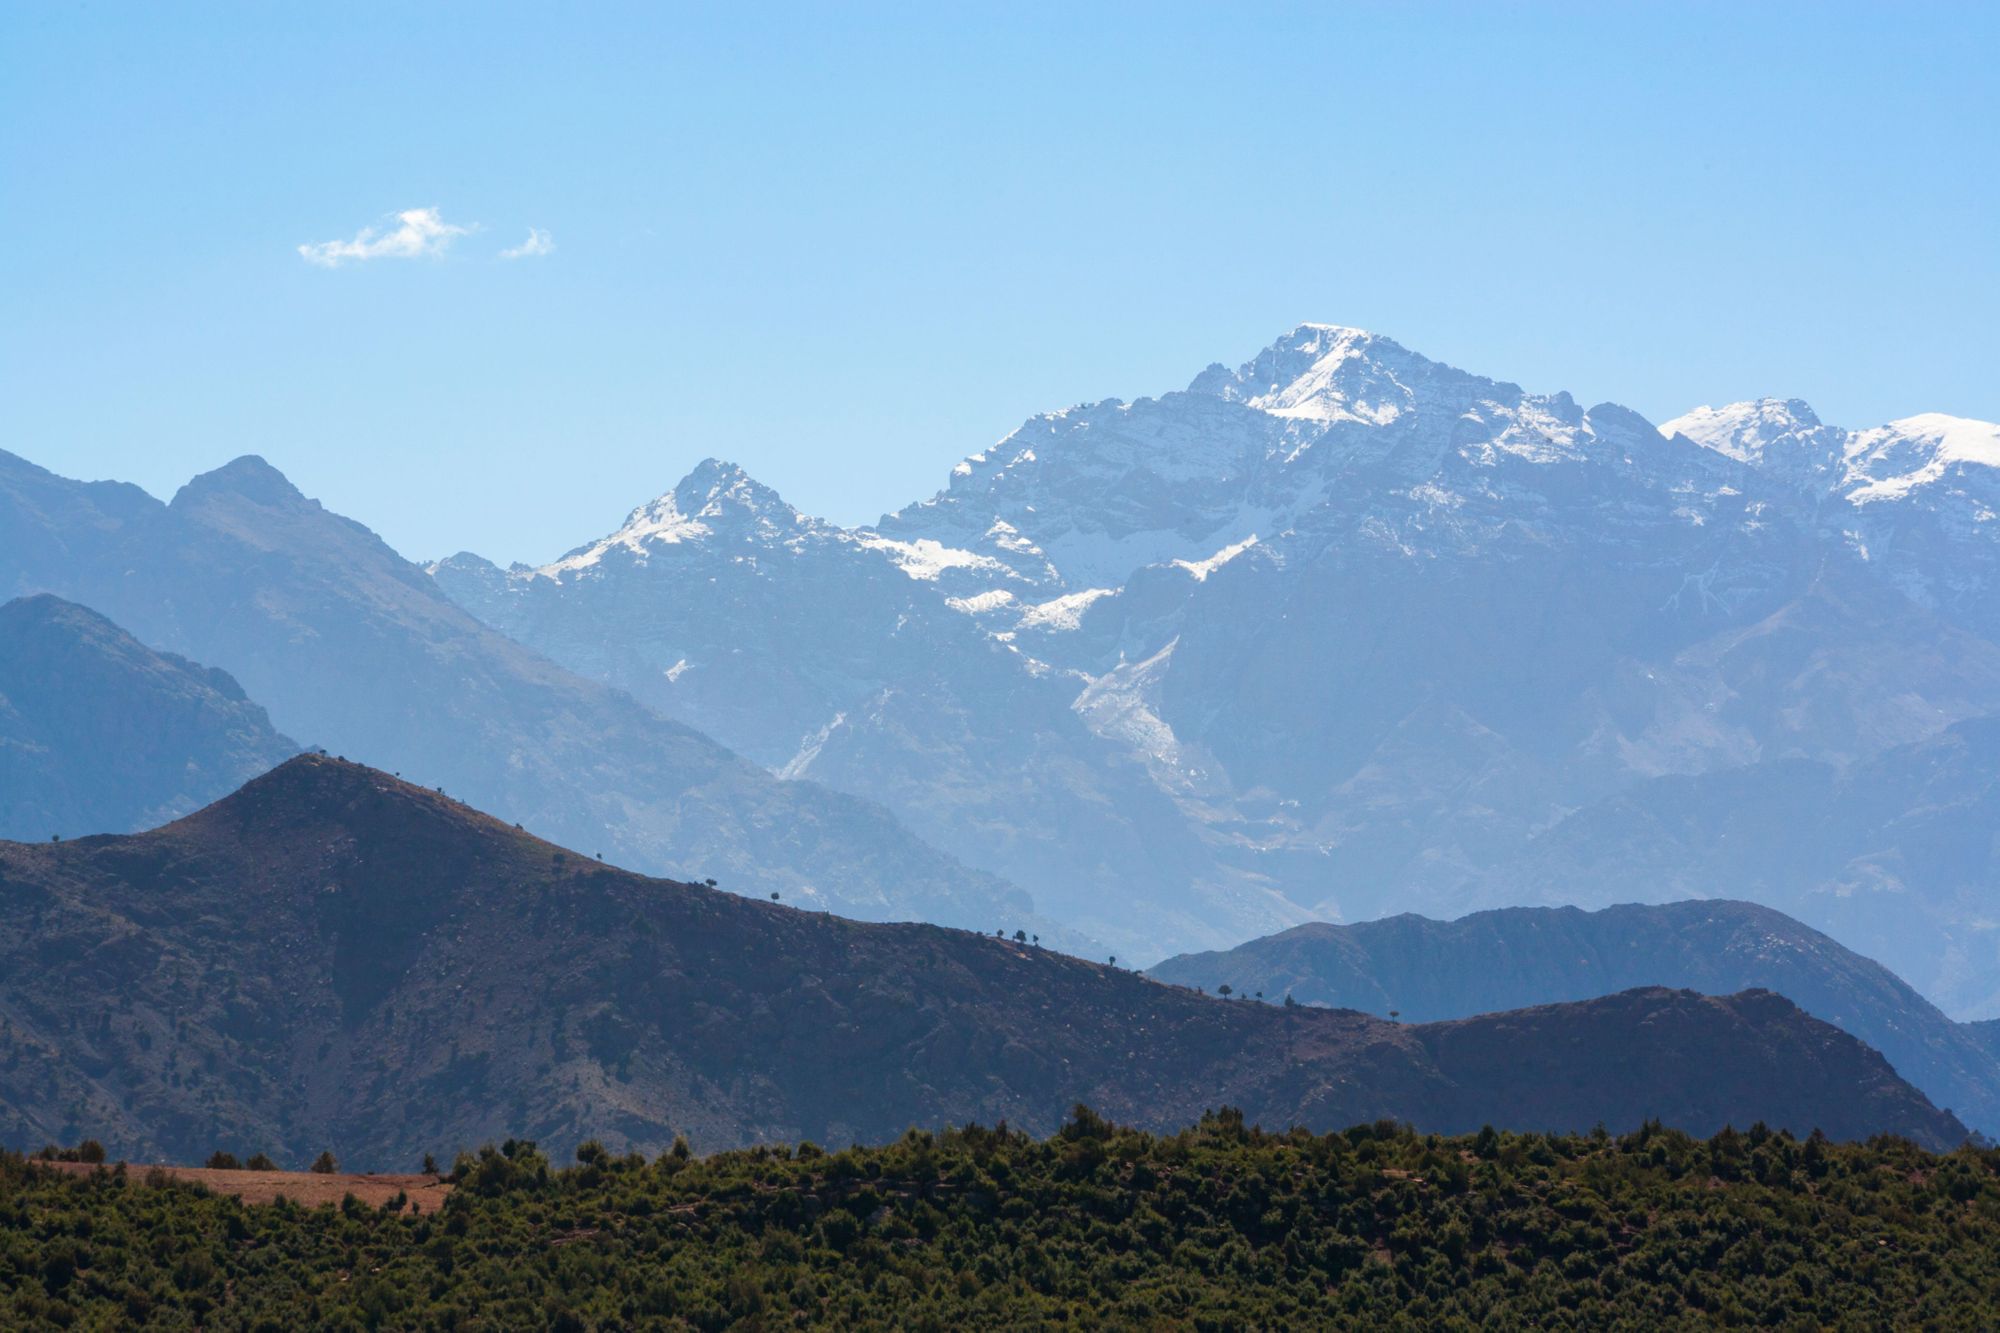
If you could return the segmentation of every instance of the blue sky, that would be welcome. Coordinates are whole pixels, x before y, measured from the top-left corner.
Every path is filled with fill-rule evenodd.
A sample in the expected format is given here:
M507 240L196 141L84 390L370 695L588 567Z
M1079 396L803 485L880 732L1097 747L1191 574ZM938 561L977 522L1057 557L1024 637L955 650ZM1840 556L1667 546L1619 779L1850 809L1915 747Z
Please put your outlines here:
M737 460L806 510L860 522L941 486L951 464L1047 407L1179 388L1211 360L1239 361L1304 319L1363 325L1465 368L1665 417L1702 401L1795 394L1851 426L1929 410L2000 419L2000 6L1942 4L1090 6L151 5L11 4L0 14L0 446L70 475L128 478L165 497L190 475L252 451L418 559L458 550L539 561L606 530L709 454ZM462 234L412 238L431 253L312 264L298 247L395 231L392 214L422 208ZM550 252L503 259L536 228Z

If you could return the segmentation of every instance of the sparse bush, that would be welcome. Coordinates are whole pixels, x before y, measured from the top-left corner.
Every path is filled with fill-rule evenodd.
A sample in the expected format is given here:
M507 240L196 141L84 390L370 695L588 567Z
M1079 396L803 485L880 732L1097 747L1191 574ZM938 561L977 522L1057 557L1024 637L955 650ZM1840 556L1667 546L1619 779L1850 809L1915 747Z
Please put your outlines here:
M41 1160L79 1163L100 1164L106 1160L106 1151L100 1142L94 1139L87 1139L72 1147L64 1148L48 1143L36 1152L35 1157Z

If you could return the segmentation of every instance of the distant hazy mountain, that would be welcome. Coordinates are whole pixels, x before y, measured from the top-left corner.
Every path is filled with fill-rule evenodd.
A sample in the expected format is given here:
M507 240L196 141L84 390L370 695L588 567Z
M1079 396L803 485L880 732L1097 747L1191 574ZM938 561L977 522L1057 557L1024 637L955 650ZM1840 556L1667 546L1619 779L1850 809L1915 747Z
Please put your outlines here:
M926 840L1031 889L1038 907L1124 952L1153 957L1161 948L1230 941L1299 921L1303 914L1262 882L1225 863L1122 746L1095 735L1071 706L1081 685L1073 674L1046 669L938 597L923 548L903 548L806 517L733 466L709 461L657 500L634 511L619 530L543 567L502 569L464 553L431 568L442 589L489 624L577 671L607 681L774 769L886 802Z
M1656 778L1571 814L1486 875L1476 896L1485 901L1598 905L1636 897L1658 900L1694 894L1745 894L1778 906L1857 946L1913 981L1950 1010L1973 1015L2000 1012L2000 939L1990 917L1996 884L2000 884L2000 717L1959 722L1929 739L1888 749L1843 769L1804 759L1785 759L1697 776Z
M875 918L931 920L1057 933L1036 918L1026 892L935 851L873 802L773 776L694 731L661 718L619 691L576 677L478 622L442 595L433 581L357 523L327 512L258 458L245 458L193 480L165 505L130 487L69 481L0 453L0 589L51 591L99 609L149 643L227 669L286 731L444 789L582 848L647 868Z
M1309 924L1223 952L1183 955L1150 970L1160 980L1215 990L1226 984L1244 995L1358 1010L1423 1023L1545 1003L1581 1000L1652 984L1722 994L1753 988L1771 989L1880 1050L1900 1074L1983 1132L2000 1135L2000 1064L1973 1026L1955 1023L1890 971L1779 912L1749 903L1717 900L1617 906L1590 913L1573 908L1514 908L1483 912L1445 923L1409 914L1353 925Z
M777 769L881 799L927 838L1032 888L1041 902L1136 958L1228 942L1306 919L1358 920L1405 910L1455 913L1519 900L1559 831L1592 828L1597 808L1670 778L1737 782L1762 765L1804 762L1842 773L2000 710L2000 616L1988 614L2000 456L1994 426L1934 416L1855 433L1821 426L1797 403L1705 410L1661 429L1610 403L1592 407L1455 369L1361 330L1305 324L1236 369L1212 365L1181 392L1049 412L957 466L939 494L852 532L803 517L733 469L709 464L609 535L537 570L459 557L434 568L440 583L476 613L582 673L617 683ZM1880 845L1907 868L1890 892L1855 893L1841 874L1775 883L1726 844L1653 864L1679 887L1648 886L1620 869L1623 843L1566 850L1600 878L1564 888L1590 903L1702 893L1767 900L1859 945L1894 938L1884 958L1963 1014L2000 999L2000 947L1980 903L1999 887L1970 850L1950 860ZM1883 806L1868 817L1891 832L1923 813Z
M96 613L48 595L15 599L0 607L0 837L22 840L141 829L167 822L218 798L300 750L298 745L274 729L264 709L249 700L231 676L174 655L154 652Z
M698 1148L805 1137L836 1145L969 1118L1045 1131L1080 1099L1122 1120L1167 1127L1231 1103L1262 1124L1331 1128L1391 1115L1427 1128L1634 1126L1652 1116L1700 1133L1755 1121L1849 1137L1890 1130L1939 1146L1965 1133L1863 1045L1767 991L1719 999L1662 989L1420 1027L1325 1010L1231 1003L1013 941L926 926L865 924L617 871L374 770L314 755L295 759L219 803L154 833L1 847L0 992L0 1142L101 1138L116 1155L193 1159L220 1145L273 1150L293 1162L329 1146L350 1166L405 1166L419 1154L524 1133L563 1153L585 1136L656 1152L683 1131Z

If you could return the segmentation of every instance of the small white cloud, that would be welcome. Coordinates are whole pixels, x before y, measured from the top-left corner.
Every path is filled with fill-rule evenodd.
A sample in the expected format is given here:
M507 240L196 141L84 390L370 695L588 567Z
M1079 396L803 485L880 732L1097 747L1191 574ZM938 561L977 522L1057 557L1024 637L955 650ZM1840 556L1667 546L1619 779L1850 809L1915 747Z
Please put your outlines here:
M545 229L530 227L527 239L519 245L500 251L500 257L507 260L546 256L555 249L550 233Z
M373 227L363 228L352 240L302 244L297 247L298 252L309 264L332 268L348 261L362 261L380 258L413 258L441 255L457 237L469 234L472 228L446 223L435 206L406 210L394 215L398 225L392 230L383 231Z

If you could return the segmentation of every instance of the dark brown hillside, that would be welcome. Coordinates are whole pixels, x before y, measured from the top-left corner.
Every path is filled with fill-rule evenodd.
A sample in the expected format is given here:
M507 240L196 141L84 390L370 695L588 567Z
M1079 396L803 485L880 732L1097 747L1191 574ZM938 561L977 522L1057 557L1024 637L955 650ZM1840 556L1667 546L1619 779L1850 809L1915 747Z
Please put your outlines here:
M1228 1102L1262 1123L1340 1126L1390 1115L1444 1131L1494 1123L1553 1128L1660 1118L1699 1131L1758 1119L1850 1137L1887 1129L1939 1144L1963 1134L1869 1049L1768 994L1716 999L1661 989L1432 1027L1399 1026L1357 1013L1228 1002L1010 941L929 926L865 924L632 874L559 849L446 798L340 760L304 755L189 818L146 834L51 845L0 844L0 1142L102 1137L116 1154L196 1160L214 1147L273 1150L290 1166L329 1145L351 1167L406 1169L418 1155L518 1133L563 1149L586 1136L656 1151L684 1131L698 1149L775 1138L882 1139L914 1123L1002 1119L1043 1131L1079 1099L1120 1120L1166 1127Z
M1685 988L1712 995L1770 989L1879 1050L1901 1075L1984 1134L2000 1133L2000 1064L1971 1025L1956 1024L1891 971L1777 910L1747 902L1705 899L1653 905L1625 904L1591 912L1572 907L1513 907L1441 921L1410 914L1348 924L1310 923L1224 951L1176 956L1148 970L1167 983L1289 996L1301 1003L1353 1009L1420 1022L1594 998L1646 985ZM1801 811L1825 794L1808 784L1796 798ZM1797 811L1772 820L1797 825Z

